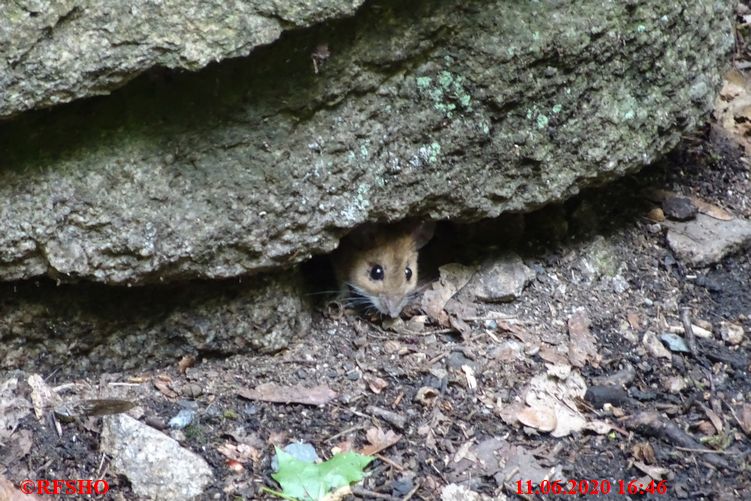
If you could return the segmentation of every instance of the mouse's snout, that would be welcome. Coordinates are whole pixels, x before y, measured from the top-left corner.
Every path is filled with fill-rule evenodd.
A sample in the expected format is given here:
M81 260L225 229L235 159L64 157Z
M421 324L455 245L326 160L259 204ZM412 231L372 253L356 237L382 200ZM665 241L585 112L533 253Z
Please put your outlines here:
M398 318L403 308L404 297L394 296L385 296L381 298L382 309L382 313L389 315L392 318Z

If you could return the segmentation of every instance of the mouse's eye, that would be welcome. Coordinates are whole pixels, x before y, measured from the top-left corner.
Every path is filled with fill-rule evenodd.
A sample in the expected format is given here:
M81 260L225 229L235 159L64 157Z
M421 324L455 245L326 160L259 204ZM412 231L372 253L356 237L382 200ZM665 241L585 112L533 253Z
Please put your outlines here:
M409 281L411 278L413 274L413 273L410 267L406 267L404 272L406 280Z
M383 268L379 265L376 264L371 267L369 274L371 279L376 280L383 280L384 276L384 272Z

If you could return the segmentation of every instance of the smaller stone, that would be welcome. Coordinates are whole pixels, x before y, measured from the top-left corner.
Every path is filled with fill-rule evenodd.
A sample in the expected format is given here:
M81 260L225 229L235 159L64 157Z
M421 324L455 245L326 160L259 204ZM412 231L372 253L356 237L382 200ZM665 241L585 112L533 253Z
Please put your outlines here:
M524 288L535 276L534 272L526 266L518 255L509 253L490 263L485 264L471 279L467 287L478 300L488 302L509 302L519 298Z
M203 394L203 389L200 384L194 383L190 383L181 388L181 395L185 397L192 398L196 398Z
M687 221L694 218L698 212L698 208L694 204L689 198L680 196L666 198L662 204L662 209L666 217L678 221Z
M203 458L189 450L181 447L177 441L125 414L104 417L101 438L101 451L111 458L111 470L117 474L122 474L127 478L136 497L140 499L192 499L201 495L206 487L213 479L212 470Z
M744 336L744 331L743 327L737 324L732 323L728 322L721 322L720 329L720 333L723 340L727 343L731 345L736 345L740 344L743 340Z
M612 285L613 291L617 294L621 294L630 288L628 281L624 277L620 275L616 275L612 280Z
M170 428L179 430L184 428L191 424L195 415L195 411L190 409L181 409L176 416L170 419L168 424Z
M694 220L686 223L666 221L664 224L668 226L667 242L675 254L683 261L695 266L705 266L716 262L731 253L751 245L751 222L738 218L728 221L722 221L700 213ZM697 285L705 286L701 281L697 280Z
M665 358L669 360L672 358L670 351L662 344L655 333L651 331L647 331L642 338L642 344L650 355L659 358Z
M666 332L661 335L660 339L668 348L672 352L690 353L690 349L688 347L683 337L673 333Z
M667 391L673 394L677 394L684 390L687 386L687 382L683 377L679 376L671 376L663 381L663 385Z
M392 483L392 496L402 498L408 494L413 488L414 484L412 480L408 478L403 478L396 480Z

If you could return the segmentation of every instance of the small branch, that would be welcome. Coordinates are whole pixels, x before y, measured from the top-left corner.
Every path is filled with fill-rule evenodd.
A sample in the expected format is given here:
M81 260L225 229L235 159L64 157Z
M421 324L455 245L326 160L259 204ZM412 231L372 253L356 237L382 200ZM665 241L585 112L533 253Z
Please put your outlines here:
M352 494L356 496L368 499L383 499L391 501L395 499L393 496L372 491L361 487L356 486L351 488Z
M689 314L691 309L688 307L681 308L680 318L683 326L687 344L690 351L694 358L697 358L698 354L698 350L695 337L692 326Z

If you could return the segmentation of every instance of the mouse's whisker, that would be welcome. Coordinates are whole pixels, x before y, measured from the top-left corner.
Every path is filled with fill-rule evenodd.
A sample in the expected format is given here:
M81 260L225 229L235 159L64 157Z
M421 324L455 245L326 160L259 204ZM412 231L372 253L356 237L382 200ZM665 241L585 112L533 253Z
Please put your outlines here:
M306 296L323 295L330 295L337 294L341 291L337 289L338 290L325 290L306 293L305 294Z
M346 298L345 301L356 303L362 303L371 302L369 298L362 296L355 295L351 295Z

